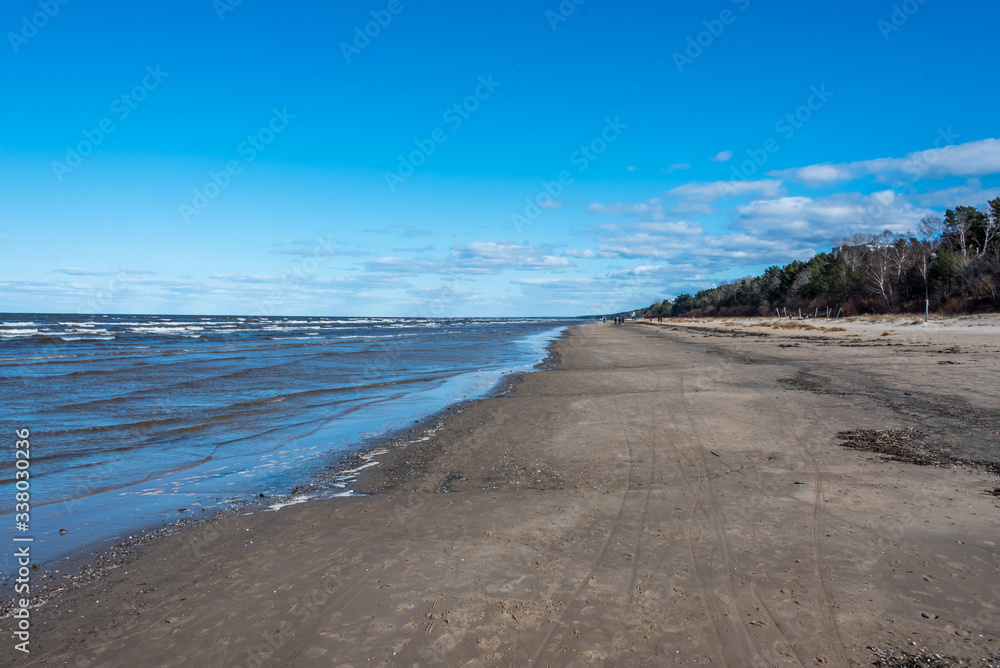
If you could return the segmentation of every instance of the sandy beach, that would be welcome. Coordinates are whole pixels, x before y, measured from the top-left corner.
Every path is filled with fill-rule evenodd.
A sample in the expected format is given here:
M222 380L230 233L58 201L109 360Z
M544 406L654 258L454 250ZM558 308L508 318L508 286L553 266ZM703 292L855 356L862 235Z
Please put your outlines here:
M1000 502L990 464L1000 461L1000 318L985 317L920 322L910 319L814 321L793 326L761 319L589 325L572 329L556 345L547 369L523 375L500 395L463 406L429 440L384 454L357 487L369 496L311 502L205 524L143 545L134 560L33 610L31 653L4 652L18 666L673 666L868 666L889 651L936 654L962 661L932 665L996 665L1000 644ZM897 445L930 465L895 460L848 444L874 448Z

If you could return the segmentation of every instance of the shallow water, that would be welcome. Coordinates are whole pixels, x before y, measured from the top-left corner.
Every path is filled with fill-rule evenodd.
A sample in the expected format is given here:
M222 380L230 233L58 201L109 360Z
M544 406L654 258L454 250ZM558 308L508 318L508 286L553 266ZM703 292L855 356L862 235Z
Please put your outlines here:
M89 543L124 537L137 529L232 504L261 494L282 495L334 464L338 457L462 399L485 395L506 373L528 370L544 358L547 343L575 320L519 319L286 318L14 314L0 317L0 429L8 456L0 476L0 535L15 536L14 431L31 430L30 493L31 513L29 530L17 535L34 537L33 556L43 567ZM349 493L351 479L347 475L325 493ZM9 559L0 557L0 572L8 573Z

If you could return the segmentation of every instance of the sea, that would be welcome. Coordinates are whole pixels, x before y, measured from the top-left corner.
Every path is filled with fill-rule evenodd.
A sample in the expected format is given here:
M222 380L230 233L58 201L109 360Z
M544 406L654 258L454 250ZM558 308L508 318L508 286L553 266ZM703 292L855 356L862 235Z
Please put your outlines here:
M125 539L142 530L255 502L273 509L309 498L354 494L351 486L360 468L372 464L372 447L455 404L489 394L507 374L532 370L546 358L548 345L567 328L586 321L578 319L489 318L228 317L216 316L0 314L0 540L30 537L33 561L46 570L87 549ZM0 549L0 574L10 575L13 549ZM16 449L29 450L28 465L16 463ZM24 429L29 433L27 448L15 446Z

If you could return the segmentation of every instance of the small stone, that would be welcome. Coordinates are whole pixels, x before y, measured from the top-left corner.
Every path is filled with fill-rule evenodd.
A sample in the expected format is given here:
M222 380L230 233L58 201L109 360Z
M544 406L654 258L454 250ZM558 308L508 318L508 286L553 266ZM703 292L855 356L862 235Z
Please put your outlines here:
M64 529L60 529L62 530L59 530L59 535L65 535L69 532L68 531Z
M795 481L794 484L797 485L802 485L807 484L803 481Z

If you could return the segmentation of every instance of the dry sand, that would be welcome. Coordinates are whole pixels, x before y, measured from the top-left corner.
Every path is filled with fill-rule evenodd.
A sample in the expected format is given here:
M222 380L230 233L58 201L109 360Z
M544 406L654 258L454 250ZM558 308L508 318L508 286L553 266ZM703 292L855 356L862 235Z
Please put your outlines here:
M988 319L974 327L881 323L847 324L845 332L776 329L722 321L588 326L573 329L556 346L552 369L526 375L505 395L468 405L428 442L391 452L363 483L373 496L314 502L227 520L155 541L132 562L36 611L31 656L16 659L16 665L75 666L665 666L871 666L880 649L937 652L983 663L1000 649L1000 499L986 492L1000 486L998 477L969 467L917 466L842 447L836 434L844 430L918 429L918 442L936 457L997 461L1000 426L998 321Z

